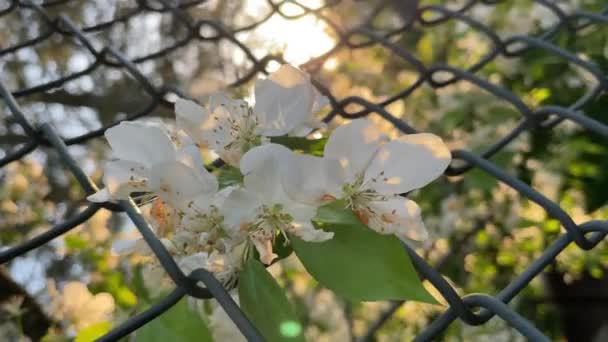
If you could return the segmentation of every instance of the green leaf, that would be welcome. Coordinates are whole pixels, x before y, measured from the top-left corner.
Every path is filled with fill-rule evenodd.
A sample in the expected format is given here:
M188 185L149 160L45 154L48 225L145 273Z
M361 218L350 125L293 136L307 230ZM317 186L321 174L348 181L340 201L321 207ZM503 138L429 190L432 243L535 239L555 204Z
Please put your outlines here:
M219 187L222 188L229 186L241 184L243 180L243 176L238 168L229 165L225 165L218 169L218 176L217 174L218 179Z
M120 306L127 307L127 308L135 306L137 303L137 297L129 288L125 286L122 286L115 290L113 294L117 301Z
M325 145L327 142L327 138L315 139L309 139L302 137L298 137L280 136L278 137L272 137L271 142L285 146L293 150L301 151L305 153L310 154L317 156L322 156Z
M273 248L273 252L277 255L277 259L274 260L277 261L285 258L291 255L293 251L293 250L291 246L283 234L278 234L276 238L274 239Z
M105 322L99 322L91 325L79 331L75 339L75 342L90 342L94 341L108 332L109 332L112 327L111 322L103 321Z
M188 308L186 300L183 299L175 305L169 310L137 330L135 341L140 342L208 342L213 341L208 328L198 313L192 311Z
M144 302L151 302L151 296L147 288L146 289L145 281L143 273L143 265L136 265L133 270L133 277L131 283L132 288L135 290L136 296Z
M72 234L64 237L64 242L68 250L82 250L87 249L89 244L87 240L78 235L74 234Z
M403 300L413 300L430 303L437 303L425 289L415 270L405 249L395 236L378 234L361 223L350 210L344 209L343 204L334 202L319 209L316 220L323 229L336 233L332 239L321 243L304 241L292 236L291 240L294 250L310 274L320 283L345 298L354 301Z
M320 207L317 212L317 216L313 219L320 225L330 224L343 225L361 225L361 223L357 217L353 215L352 211L343 209L346 207L345 202L341 200L337 200L327 205Z
M420 39L416 45L416 49L418 57L422 60L423 63L428 64L432 64L434 57L434 50L432 37L430 34L426 34Z
M280 341L304 341L302 325L298 321L292 307L282 289L261 263L251 258L247 262L239 280L239 285L238 289L241 307L248 317L261 333L267 341L271 342Z

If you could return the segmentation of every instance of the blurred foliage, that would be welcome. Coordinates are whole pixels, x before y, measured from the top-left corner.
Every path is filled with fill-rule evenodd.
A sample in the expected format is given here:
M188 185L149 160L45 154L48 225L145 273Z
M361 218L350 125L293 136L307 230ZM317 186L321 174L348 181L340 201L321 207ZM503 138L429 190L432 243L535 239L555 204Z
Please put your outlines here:
M542 209L477 168L460 176L441 179L411 195L421 206L425 222L433 237L429 243L415 247L432 263L438 263L446 253L453 253L442 265L441 272L462 294L477 292L496 294L543 252L565 230ZM30 294L57 323L48 333L46 341L86 340L98 335L110 322L114 326L147 307L166 289L163 284L149 284L137 258L118 258L112 251L112 242L138 236L123 215L103 211L62 237L9 263L6 272ZM558 203L577 223L608 217L608 178L602 170L608 169L608 145L605 140L565 120L553 129L535 129L523 134L490 160ZM393 101L385 108L419 130L441 135L451 148L480 152L518 125L521 115L512 105L466 81L461 81L437 90L423 85L406 98ZM86 203L82 192L51 151L41 150L0 170L0 245L12 245L32 237L80 211ZM65 136L75 136L142 109L145 96L124 71L101 69L54 91L18 99L31 120L54 123ZM377 104L410 87L420 77L417 69L380 44L358 49L341 48L325 59L304 66L339 99L357 95ZM314 282L292 256L268 269L287 292L309 341L347 341L350 325L359 336L389 303L381 302L350 303ZM546 105L572 105L594 85L593 77L550 52L533 48L516 58L496 57L476 74L511 91L534 109ZM170 55L140 65L144 74L154 80L177 85L195 98L222 88L252 68L233 45L223 41L214 44L192 43ZM480 31L460 21L452 20L428 28L415 24L411 29L391 39L427 65L442 63L461 68L471 67L493 48L490 40ZM91 59L70 39L58 37L19 52L0 57L1 76L11 89L26 88L84 68ZM169 14L145 13L105 32L91 35L97 44L111 44L132 58L171 44L184 34ZM534 1L504 1L492 6L477 2L465 14L489 26L502 38L518 34L541 34L558 21L554 14ZM552 302L545 277L536 278L511 305L553 339L562 339L565 333L556 302ZM546 272L557 273L564 284L575 284L585 279L606 279L608 251L604 242L589 252L570 245ZM115 303L112 317L79 330L78 317L55 310L53 303L67 295L64 291L70 282L84 283L91 296L109 294ZM558 45L596 64L608 74L608 26L593 25L576 33L562 28L552 40ZM377 334L377 341L408 341L444 309L440 306L406 302ZM97 0L50 8L50 14L64 13L81 25L90 25L125 13L129 2ZM483 327L467 327L457 322L443 335L446 341L518 340L523 338L496 318ZM256 16L244 11L242 2L212 1L189 12L197 19L210 18L222 21L229 28L250 23ZM15 29L0 31L0 45L4 47L40 35L42 28L32 12L23 10L2 18L4 25ZM189 315L184 301L142 331L143 336L173 338L176 324L205 327ZM356 27L379 1L362 2L345 1L322 12L340 28ZM101 138L70 148L82 168L99 183L106 148ZM1 303L0 340L19 340L21 336L19 304ZM22 141L22 132L3 109L0 144L3 153ZM376 14L371 24L379 30L392 30L403 23L400 14L389 7ZM588 115L607 124L608 95L604 93L581 109ZM605 6L605 0L556 1L567 14L577 7L596 12ZM266 37L253 33L239 38L257 46L261 56L282 50L265 44ZM293 148L320 154L325 140L289 140ZM240 181L238 170L222 170L219 177L223 187ZM399 134L390 124L374 114L369 116L391 136ZM420 1L458 8L459 1ZM249 94L251 82L233 90L234 94ZM159 109L152 114L163 119L173 114ZM346 112L361 110L361 105L350 104ZM324 28L330 38L339 36L329 27ZM304 43L294 38L286 48ZM345 122L337 118L328 129Z

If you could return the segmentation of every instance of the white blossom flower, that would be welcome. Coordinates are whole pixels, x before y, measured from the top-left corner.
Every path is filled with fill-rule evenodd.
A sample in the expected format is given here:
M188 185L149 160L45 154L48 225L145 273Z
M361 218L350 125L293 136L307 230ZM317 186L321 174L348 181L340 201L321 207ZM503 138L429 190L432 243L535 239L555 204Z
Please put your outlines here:
M256 81L255 89L255 104L253 111L257 115L266 119L266 122L272 122L275 127L269 127L266 135L273 136L288 134L296 136L304 136L308 134L315 128L320 128L325 125L313 115L329 104L328 99L320 94L312 84L309 75L295 67L285 64L267 78Z
M314 128L322 125L320 121L314 119L313 114L327 104L327 100L317 92L310 82L308 75L293 66L284 65L266 79L257 81L255 88L256 103L252 109L244 100L234 100L221 93L215 93L201 106L190 100L178 99L175 104L176 116L178 127L188 134L200 147L208 148L216 152L223 160L232 165L237 166L242 155L252 148L269 142L269 137L279 136L287 134L304 136Z
M115 303L111 294L103 292L93 295L88 289L86 285L80 282L68 282L60 295L54 287L54 283L49 284L49 291L53 299L53 308L58 317L67 321L74 325L75 329L79 330L95 323L103 322L111 319L111 315L115 308Z
M218 188L217 181L204 167L200 153L194 145L188 145L176 146L176 144L161 126L136 122L123 122L118 125L107 130L105 135L116 159L106 163L104 171L104 178L105 188L88 197L89 201L98 202L125 199L133 192L147 193L151 192L172 205L176 205L203 192L213 192Z
M224 285L228 285L236 279L236 274L241 265L244 247L244 242L247 237L246 232L241 230L241 219L236 217L238 208L231 208L227 212L223 203L228 195L237 189L234 187L228 187L216 192L203 192L193 199L183 202L181 207L176 208L170 207L160 200L155 201L150 211L154 230L160 240L168 251L172 255L183 272L187 274L198 268L204 268L212 272ZM140 255L151 255L151 250L142 238L138 239L117 241L113 245L114 251L120 254L136 253Z
M283 169L284 186L289 196L294 200L312 205L318 205L337 199L345 200L347 207L352 209L361 221L377 232L384 234L393 234L402 239L422 240L428 236L420 215L420 209L415 202L399 195L424 186L442 174L451 160L450 152L440 138L434 135L425 133L405 135L389 142L368 120L358 119L336 129L330 136L324 150L324 158L294 154Z
M244 175L244 189L234 191L226 200L224 204L226 211L238 212L242 214L237 218L242 222L248 222L246 228L250 239L260 254L261 261L266 264L270 264L277 255L273 253L272 245L277 233L283 234L288 241L287 234L292 234L306 241L322 242L333 237L333 233L317 229L313 225L311 221L316 215L317 207L303 203L299 203L292 200L286 195L281 182L281 169L292 151L283 146L275 144L268 144L251 150L243 156L240 165L241 171Z
M186 275L197 269L202 268L213 273L216 279L227 288L233 288L237 278L238 273L242 267L244 244L239 247L234 249L228 253L220 253L214 250L212 253L204 252L200 252L192 254L186 254L177 257L177 264Z

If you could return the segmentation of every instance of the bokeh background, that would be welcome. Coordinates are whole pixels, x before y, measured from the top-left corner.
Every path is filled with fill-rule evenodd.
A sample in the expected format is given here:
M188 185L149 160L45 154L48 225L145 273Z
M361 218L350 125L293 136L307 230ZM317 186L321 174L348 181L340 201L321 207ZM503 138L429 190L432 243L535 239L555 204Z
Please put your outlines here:
M440 135L452 149L483 150L518 126L522 116L511 104L464 80L436 89L426 84L408 91L420 78L420 68L400 57L395 45L427 66L440 63L467 70L494 50L490 37L464 20L451 19L432 26L413 21L412 1L251 0L237 1L168 1L180 5L179 15L155 1L48 1L43 11L51 18L64 14L85 32L96 48L110 46L124 53L155 86L164 87L169 102L179 93L198 99L216 90L225 90L235 96L250 98L254 80L285 62L301 66L337 101L353 95L378 104L416 129ZM93 325L104 330L147 308L163 290L145 281L138 258L119 257L112 252L112 242L138 235L125 215L102 210L80 227L0 267L0 340L19 341L43 337L48 341L69 341ZM51 122L64 137L76 137L142 112L146 119L173 119L172 107L156 103L123 68L97 64L96 58L71 36L50 32L43 16L30 8L11 9L15 1L0 0L0 27L0 80L12 90L31 122ZM411 195L423 208L423 218L433 238L417 247L430 263L441 263L440 271L461 293L498 293L565 230L541 208L478 169L457 177L445 177ZM566 121L551 129L533 129L524 133L490 159L564 208L577 223L608 217L608 182L608 146L604 140ZM510 304L554 340L608 340L608 250L603 242L590 252L571 246ZM0 170L0 249L21 242L76 214L86 206L84 193L51 150L39 149ZM510 90L532 108L551 104L569 106L597 84L587 72L544 50L532 49L510 59L498 54L474 72L483 79ZM390 303L348 303L316 284L293 257L272 266L271 271L287 291L311 341L347 341L361 336ZM436 1L420 1L421 5L438 4L484 24L502 39L519 34L541 36L560 22L559 13L567 15L577 9L605 13L605 0L527 1ZM608 72L608 26L597 24L575 31L562 24L551 41ZM409 341L446 307L406 302L376 334L375 341ZM524 339L497 318L478 328L454 322L441 338L447 341L511 341ZM99 184L108 149L104 139L98 138L71 145L70 150L86 173ZM0 156L27 142L27 138L4 106L0 110ZM607 124L608 95L600 94L583 108L586 114ZM50 90L18 92L77 73L74 78ZM377 114L369 116L392 136L401 134ZM351 102L343 111L354 114L364 108ZM330 123L328 130L346 121L338 117ZM369 39L376 36L391 43L386 45ZM43 38L27 46L18 46L37 37Z

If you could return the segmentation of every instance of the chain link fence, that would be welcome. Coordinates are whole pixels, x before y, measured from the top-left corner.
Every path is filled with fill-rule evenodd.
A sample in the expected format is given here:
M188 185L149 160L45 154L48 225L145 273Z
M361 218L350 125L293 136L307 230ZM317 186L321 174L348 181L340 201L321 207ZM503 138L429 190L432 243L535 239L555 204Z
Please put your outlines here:
M419 274L432 283L449 305L448 309L435 320L416 338L420 341L435 340L456 319L470 325L481 325L497 315L530 340L541 341L549 340L535 325L510 308L508 304L568 246L573 243L583 250L593 249L608 233L608 221L593 221L577 224L564 209L521 180L513 176L489 160L493 156L526 131L551 129L564 120L570 121L593 133L608 138L608 127L585 114L580 109L608 89L608 79L599 67L577 53L561 49L553 41L558 31L564 29L573 35L587 27L608 24L608 8L600 12L577 10L567 14L550 0L536 0L537 4L549 10L559 19L553 27L539 35L518 35L502 38L489 27L471 18L467 13L474 6L494 6L501 1L487 0L470 0L455 8L439 5L420 5L414 0L391 2L381 0L368 19L356 28L345 31L325 16L324 10L340 2L328 0L321 8L309 8L295 1L268 2L272 11L258 22L239 28L230 28L215 20L192 20L188 11L205 1L136 0L132 8L113 19L90 26L80 27L60 11L71 4L71 0L30 1L10 0L0 10L0 18L19 11L32 11L39 22L41 35L1 48L0 58L43 42L52 42L55 36L69 37L88 52L95 61L82 70L38 85L17 89L10 89L0 81L0 96L11 113L10 119L20 125L28 139L0 158L2 168L38 149L55 151L88 196L99 190L68 152L68 146L83 143L99 137L116 122L71 138L62 138L50 124L37 125L29 120L19 104L21 97L53 90L99 69L119 69L129 74L149 97L143 110L131 113L124 120L134 120L148 115L159 108L171 112L174 106L170 100L174 94L185 96L177 87L152 81L140 71L141 65L148 61L165 57L190 44L215 44L223 39L233 43L252 65L249 71L235 80L231 86L239 86L264 73L269 62L283 60L279 54L257 59L250 48L238 38L238 33L250 31L274 15L289 19L310 15L326 23L337 37L334 48L303 66L312 69L342 49L362 49L375 45L383 46L395 56L414 66L418 73L416 82L377 104L358 96L337 98L322 84L315 82L320 92L329 98L332 109L325 118L326 123L339 116L348 119L378 115L404 133L415 133L416 129L389 111L386 107L395 101L406 99L417 89L425 85L437 89L461 81L465 81L512 105L522 116L515 128L498 141L488 142L487 148L480 153L460 149L452 151L453 162L445 174L454 177L475 168L493 177L540 206L553 218L558 220L566 231L520 274L497 294L472 294L461 297L436 269L452 256L451 252L433 267L409 247L405 246ZM60 236L86 221L101 209L127 213L176 286L168 296L145 311L129 319L98 340L115 341L133 332L170 308L185 296L216 299L249 341L263 341L260 334L213 275L204 269L184 274L141 216L135 201L102 204L90 203L86 209L37 236L0 252L0 263L4 264ZM567 106L554 105L533 109L511 91L476 75L478 71L498 57L516 58L529 49L541 49L585 70L595 79L596 85L576 101ZM478 62L466 69L445 65L426 66L416 54L395 43L393 39L417 26L424 31L450 20L461 22L473 28L491 41L491 47ZM174 25L180 25L186 34L157 51L130 59L118 48L112 45L98 46L92 42L91 36L148 12L154 12L173 17ZM388 5L401 12L402 24L398 29L382 30L373 27L374 18ZM371 326L360 341L372 341L375 334L404 302L394 302ZM300 13L293 15L284 11L286 5L298 7ZM349 111L351 104L358 105L359 110ZM471 233L464 236L464 240L471 238Z

